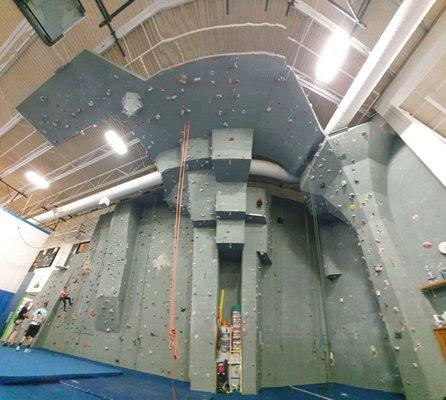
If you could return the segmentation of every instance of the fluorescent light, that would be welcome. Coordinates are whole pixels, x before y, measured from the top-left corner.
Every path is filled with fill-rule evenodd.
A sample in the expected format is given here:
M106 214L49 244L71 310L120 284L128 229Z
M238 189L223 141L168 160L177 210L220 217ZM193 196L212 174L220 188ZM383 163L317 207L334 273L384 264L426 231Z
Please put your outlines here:
M28 171L25 175L28 180L35 185L40 188L41 188L45 189L49 187L49 182L40 175L33 171Z
M326 83L332 80L343 63L349 49L350 43L350 38L347 32L341 29L336 29L332 34L325 46L320 56L316 69L316 78L321 81Z
M115 151L117 153L121 155L127 153L127 147L123 140L122 139L116 132L112 130L109 130L105 132L105 137L108 142Z

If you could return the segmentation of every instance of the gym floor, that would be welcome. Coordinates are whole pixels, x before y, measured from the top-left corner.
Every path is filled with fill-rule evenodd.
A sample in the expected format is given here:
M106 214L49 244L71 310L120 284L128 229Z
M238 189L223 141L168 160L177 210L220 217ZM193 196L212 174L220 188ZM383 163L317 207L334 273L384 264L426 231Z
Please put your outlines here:
M229 395L190 391L188 383L129 370L111 367L107 365L49 351L33 349L30 353L17 352L10 348L0 348L0 383L0 399L16 400L35 400L39 399L50 400L96 400L100 399L115 400L168 400L172 399L183 400L221 400ZM403 400L405 396L378 391L362 389L336 384L319 384L278 388L262 389L257 396L230 394L232 400L268 399L293 400L315 400L319 399L332 400Z

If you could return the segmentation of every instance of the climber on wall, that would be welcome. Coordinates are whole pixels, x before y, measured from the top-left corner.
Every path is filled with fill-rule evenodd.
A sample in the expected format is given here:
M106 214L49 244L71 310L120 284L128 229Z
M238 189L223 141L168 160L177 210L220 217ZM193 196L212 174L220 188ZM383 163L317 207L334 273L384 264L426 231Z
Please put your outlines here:
M67 287L65 286L61 292L58 300L63 302L63 309L66 313L66 303L68 300L70 307L72 304L72 303Z
M15 343L15 340L21 327L23 323L26 318L29 318L29 312L31 308L31 302L26 302L20 310L13 322L13 328L12 330L6 338L5 343L4 341L3 346L12 345Z
M16 348L17 352L21 350L21 346L24 342L28 342L25 349L25 352L31 352L30 347L34 338L38 333L46 318L48 314L46 308L49 304L47 302L43 302L43 307L36 310L32 315L32 319L22 339Z

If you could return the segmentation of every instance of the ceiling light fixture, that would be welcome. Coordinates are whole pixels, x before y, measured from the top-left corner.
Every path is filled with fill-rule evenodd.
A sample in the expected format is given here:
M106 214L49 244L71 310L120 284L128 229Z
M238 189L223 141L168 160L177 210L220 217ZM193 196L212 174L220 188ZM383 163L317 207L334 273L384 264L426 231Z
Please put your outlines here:
M47 180L37 173L33 171L27 171L25 175L28 180L39 188L45 189L49 187L49 183Z
M127 147L126 145L120 136L113 130L109 130L105 132L105 137L108 142L115 151L117 153L121 155L127 153Z
M347 55L350 44L350 38L347 32L341 29L336 29L332 34L321 53L316 69L316 78L320 81L327 83L332 80L343 63Z

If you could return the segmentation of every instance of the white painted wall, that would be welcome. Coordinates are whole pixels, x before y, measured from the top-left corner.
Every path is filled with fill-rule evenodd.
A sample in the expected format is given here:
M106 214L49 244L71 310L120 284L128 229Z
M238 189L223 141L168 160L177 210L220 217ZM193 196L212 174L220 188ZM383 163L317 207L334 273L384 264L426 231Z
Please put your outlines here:
M47 239L48 234L17 217L0 207L0 290L4 290L10 292L15 293L29 270L38 253Z

